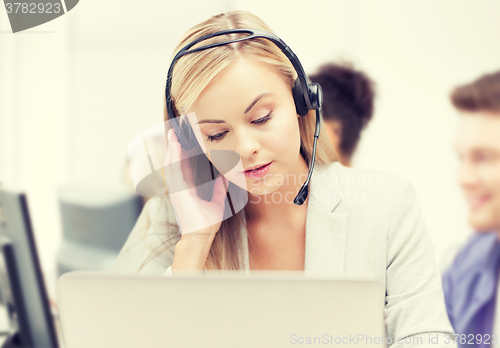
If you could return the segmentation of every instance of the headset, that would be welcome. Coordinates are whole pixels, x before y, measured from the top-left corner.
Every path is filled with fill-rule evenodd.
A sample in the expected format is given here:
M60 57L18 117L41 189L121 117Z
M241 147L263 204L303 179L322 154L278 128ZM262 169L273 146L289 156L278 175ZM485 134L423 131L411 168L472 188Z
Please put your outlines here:
M287 57L294 67L298 75L293 87L292 92L297 114L301 116L306 116L309 110L316 110L316 124L314 136L313 151L308 175L306 180L299 191L294 200L294 204L298 205L302 205L308 196L308 189L309 183L314 167L317 142L320 131L320 113L323 97L321 86L317 83L308 83L305 72L300 62L297 57L289 47L277 36L269 32L256 29L239 28L220 31L199 38L183 47L174 57L168 71L165 92L166 105L169 119L175 119L170 92L172 80L172 71L178 59L185 55L211 48L254 38L263 38L268 40L275 44ZM180 125L175 122L171 122L183 149L188 150L194 146L186 139L194 139L194 134L191 128L188 124L184 123ZM227 41L219 42L191 49L190 48L199 42L218 36L235 33L246 33L250 35L244 37ZM182 132L185 136L179 137Z

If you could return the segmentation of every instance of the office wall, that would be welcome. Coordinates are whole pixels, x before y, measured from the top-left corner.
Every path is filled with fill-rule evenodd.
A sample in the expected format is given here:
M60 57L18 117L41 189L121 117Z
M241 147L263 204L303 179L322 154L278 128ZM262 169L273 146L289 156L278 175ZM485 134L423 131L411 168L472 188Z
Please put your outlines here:
M127 155L127 143L140 131L161 121L165 76L173 50L180 37L189 27L214 14L233 9L249 10L264 19L294 50L308 72L313 72L323 61L349 59L373 77L377 84L377 100L374 120L365 131L353 166L397 173L410 179L414 185L440 262L452 243L463 241L470 232L466 224L466 208L455 182L456 159L451 147L458 116L448 103L448 94L452 87L493 69L500 69L500 49L496 43L500 34L500 2L483 0L446 2L381 0L373 1L286 1L240 0L203 2L148 1L144 2L85 0L65 16L23 33L11 34L5 11L0 12L0 181L7 186L17 186L27 191L34 218L34 225L44 269L54 269L54 258L61 236L55 191L60 185L73 184L99 186L119 186Z
M71 155L68 146L69 107L68 72L70 68L68 51L69 39L68 25L71 20L71 14L46 24L38 29L12 34L6 12L1 9L0 14L0 183L7 187L21 189L27 192L36 237L44 269L54 268L53 258L60 239L60 229L55 191L56 186L68 182L68 159Z

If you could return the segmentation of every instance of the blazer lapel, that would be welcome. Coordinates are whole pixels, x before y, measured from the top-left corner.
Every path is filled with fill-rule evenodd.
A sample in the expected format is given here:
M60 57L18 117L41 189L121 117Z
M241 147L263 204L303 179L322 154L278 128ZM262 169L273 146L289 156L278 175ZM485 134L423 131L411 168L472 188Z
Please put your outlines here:
M309 198L306 225L305 250L305 273L315 275L343 276L347 230L348 213L338 212L338 207L342 204L341 200L336 202L333 198L336 191L333 186L328 184L329 175L335 175L333 164L326 167L319 166L315 169L311 178L309 189Z

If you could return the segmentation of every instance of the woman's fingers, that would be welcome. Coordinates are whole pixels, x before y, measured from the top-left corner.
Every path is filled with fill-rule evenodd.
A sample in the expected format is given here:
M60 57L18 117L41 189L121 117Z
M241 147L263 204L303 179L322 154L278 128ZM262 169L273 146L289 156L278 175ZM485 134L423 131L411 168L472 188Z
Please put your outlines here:
M227 187L229 182L220 174L215 181L213 194L210 202L204 200L199 197L194 182L194 175L186 151L182 149L174 130L169 130L167 134L168 136L168 146L165 163L165 176L167 176L167 184L171 202L175 208L176 216L179 225L182 226L182 234L199 231L218 224L219 227L223 219ZM216 231L217 226L211 228L211 233Z
M226 189L228 183L222 175L218 175L220 176L216 179L214 186L214 191L213 196L211 202L219 205L223 207L224 207L225 199L227 190Z
M167 150L164 165L165 166L167 167L170 166L171 162L171 153L170 136L170 131L172 130L168 130L167 135Z
M174 192L178 192L186 190L187 186L184 180L183 173L181 167L181 160L180 162L181 154L181 145L177 140L177 136L173 130L169 130L168 134L169 146L170 158L168 162L170 167L169 174L171 177L171 184L174 186L171 190Z
M185 156L180 157L183 158L181 162L181 169L182 169L185 181L190 189L195 187L193 172L192 171L189 160L190 159Z

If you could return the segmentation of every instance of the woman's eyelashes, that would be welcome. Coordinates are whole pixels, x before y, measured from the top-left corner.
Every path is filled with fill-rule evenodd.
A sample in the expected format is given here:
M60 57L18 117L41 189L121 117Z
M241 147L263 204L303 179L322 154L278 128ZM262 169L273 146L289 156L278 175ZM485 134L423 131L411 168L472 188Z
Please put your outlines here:
M269 120L271 119L272 115L272 113L269 113L269 114L259 119L252 122L254 124L261 124L265 123Z
M216 141L222 139L227 132L226 130L225 132L217 134L213 136L208 135L207 138L208 141Z
M253 124L260 125L264 124L269 121L272 117L272 112L267 115L257 120L250 122ZM223 131L225 132L222 132L212 136L208 135L207 137L207 141L217 141L222 139L228 131Z

